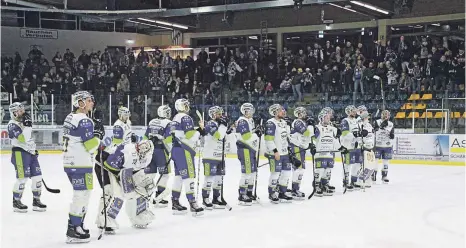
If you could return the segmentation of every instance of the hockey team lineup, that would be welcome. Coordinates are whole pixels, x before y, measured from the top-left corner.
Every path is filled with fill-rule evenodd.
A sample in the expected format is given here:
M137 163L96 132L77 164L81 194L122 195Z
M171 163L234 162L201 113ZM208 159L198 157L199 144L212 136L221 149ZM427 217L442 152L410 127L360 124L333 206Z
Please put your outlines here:
M95 104L93 96L84 90L72 94L72 103L75 110L66 117L63 127L63 168L73 189L66 234L66 243L82 243L91 241L91 234L84 224L91 194L100 194L100 199L96 224L100 231L98 240L104 235L118 234L118 220L121 215L127 215L133 228L145 229L153 222L157 209L171 206L174 215L183 215L190 211L195 218L215 209L235 210L236 206L249 207L263 204L266 200L273 204L283 204L310 199L314 197L331 197L337 189L329 183L332 177L339 177L344 191L365 191L377 180L378 160L382 158L381 181L388 184L388 167L392 154L392 141L394 137L394 127L387 110L381 111L381 118L372 121L365 106L347 106L345 110L347 116L339 123L332 122L333 110L327 107L322 109L315 120L307 115L305 107L297 107L294 112L294 120L286 116L284 108L278 104L271 105L268 109L270 120L255 120L253 116L255 109L251 103L243 103L240 109L242 116L231 125L227 115L220 106L209 107L207 118L197 110L198 124L189 114L191 108L187 99L175 100L175 116L168 104L158 107L158 118L151 120L141 141L131 132L130 112L125 106L118 109L118 119L113 126L112 144L104 148L101 141L106 133L101 120L93 118ZM15 167L16 177L13 192L13 208L15 212L26 213L29 207L20 201L28 178L32 180L33 211L46 212L47 206L41 202L42 182L47 191L57 194L59 190L45 186L38 160L39 155L32 137L32 120L21 103L12 103L9 108L12 119L8 125L8 134L13 146L11 161ZM225 141L228 137L236 140L237 154L241 170L237 199L225 199L224 194L224 177L228 177L225 167ZM269 167L268 184L267 189L258 187L258 177L268 177L257 172L260 167ZM336 154L341 154L343 175L332 175ZM312 181L312 191L306 195L301 188L302 180ZM101 189L92 193L94 173ZM267 163L259 164L259 155L263 149ZM268 199L259 198L257 191L267 191ZM313 177L303 178L304 170L312 170ZM180 203L182 196L188 200L188 208ZM167 185L172 174L172 185ZM120 213L124 204L126 213ZM205 178L200 182L200 173ZM199 146L203 138L203 148Z

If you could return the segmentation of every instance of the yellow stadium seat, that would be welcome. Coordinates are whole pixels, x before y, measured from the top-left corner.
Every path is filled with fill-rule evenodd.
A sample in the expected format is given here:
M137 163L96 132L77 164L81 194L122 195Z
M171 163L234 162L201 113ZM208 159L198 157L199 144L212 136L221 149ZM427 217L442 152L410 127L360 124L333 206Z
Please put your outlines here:
M466 112L464 112L462 116L462 118L466 118Z
M433 113L431 112L423 112L421 117L419 118L426 118L427 116L428 119L433 118Z
M436 112L434 118L442 118L446 116L446 113L444 112Z
M426 108L426 104L420 103L418 104L413 108L417 110L422 110Z
M408 110L413 109L413 105L410 103L406 103L400 108L403 110Z
M406 118L406 113L404 112L398 112L395 117L395 119L402 119Z
M450 114L451 118L461 118L461 113L459 112L451 112Z
M418 94L411 94L411 95L408 100L410 101L419 100L420 99L420 95Z
M410 112L407 118L410 119L412 119L414 116L415 119L420 117L419 112Z
M432 98L432 94L423 94L422 98L420 99L423 100L431 100Z

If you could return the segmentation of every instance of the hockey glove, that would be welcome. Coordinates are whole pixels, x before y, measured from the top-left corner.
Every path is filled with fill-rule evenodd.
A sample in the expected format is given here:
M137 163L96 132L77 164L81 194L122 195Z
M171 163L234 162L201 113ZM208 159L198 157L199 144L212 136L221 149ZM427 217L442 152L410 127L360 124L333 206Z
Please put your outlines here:
M39 154L38 150L35 150L35 156L38 156Z
M256 130L255 128L255 132L258 137L261 137L262 136L262 132L261 128L257 128Z
M394 133L390 133L389 136L390 139L394 139L395 136Z
M132 133L131 138L131 142L133 143L137 143L138 141L138 136L136 134Z
M306 120L307 125L310 126L315 126L315 122L313 118L312 117L308 117Z
M361 132L361 137L366 137L369 133L367 130L363 129Z
M223 116L217 119L217 121L218 125L220 126L221 125L225 125L223 126L228 127L228 121L227 117Z
M355 138L360 137L360 135L359 131L353 131L353 135Z
M28 115L30 114L24 113L24 115L22 117L22 122L23 126L28 127L32 127L32 121L30 116Z
M385 120L380 124L380 128L383 129L388 126L388 122L389 121Z
M102 140L105 134L105 132L104 127L100 119L95 119L93 120L94 124L94 136Z
M298 160L295 156L291 155L290 154L290 159L293 167L296 169L300 167L301 167L302 164L300 160Z
M316 153L316 146L312 143L310 143L309 146L310 153L314 156Z
M342 133L341 129L337 128L337 132L336 133L335 138L339 139L341 137Z
M231 127L227 129L226 134L228 135L232 133L233 129L232 127Z
M354 145L355 150L357 147L358 149L359 143L357 141L356 141Z
M197 130L200 134L201 136L205 136L206 134L205 129L203 129L200 127L198 127Z
M374 120L373 125L374 132L377 132L380 128L378 125L377 121L375 121Z
M337 150L339 151L343 154L347 154L348 152L347 148L346 148L343 146L342 146Z
M285 117L284 120L287 124L287 125L291 127L292 123L293 120L291 118L287 117Z

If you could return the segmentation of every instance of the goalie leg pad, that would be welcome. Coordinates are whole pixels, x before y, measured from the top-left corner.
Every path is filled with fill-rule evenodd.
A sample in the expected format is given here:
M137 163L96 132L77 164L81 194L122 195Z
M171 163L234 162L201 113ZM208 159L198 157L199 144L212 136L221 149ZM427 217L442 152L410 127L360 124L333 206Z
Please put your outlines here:
M135 188L136 191L140 194L144 195L148 197L151 196L154 191L155 188L154 181L155 174L146 174L144 170L140 170L134 174L133 175L133 181Z
M139 228L146 228L155 218L154 213L150 210L149 206L149 202L147 201L145 197L136 195L135 193L131 193L131 198L127 200L126 207L126 211L129 218L134 227Z
M135 189L135 185L133 179L133 169L131 168L125 168L120 171L120 180L122 189L124 194L128 194L132 193Z

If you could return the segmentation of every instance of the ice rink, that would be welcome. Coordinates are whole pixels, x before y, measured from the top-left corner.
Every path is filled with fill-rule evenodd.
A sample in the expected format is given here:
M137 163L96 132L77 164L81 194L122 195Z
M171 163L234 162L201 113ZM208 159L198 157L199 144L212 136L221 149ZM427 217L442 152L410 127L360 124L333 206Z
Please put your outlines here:
M96 180L85 224L91 231L91 243L79 245L69 245L65 244L69 204L71 200L71 186L62 168L61 155L40 154L39 159L45 180L49 187L62 189L60 194L51 194L43 190L42 201L48 206L47 213L32 212L32 195L29 181L23 196L23 203L29 206L29 212L25 214L14 213L12 209L12 189L15 179L14 169L10 162L10 155L4 154L1 161L2 230L1 247L10 248L52 248L77 246L89 248L114 247L140 247L163 248L188 247L193 248L336 248L416 248L465 247L465 167L455 166L392 165L389 172L390 184L384 185L379 182L365 192L359 191L342 194L342 163L337 163L332 174L332 184L337 187L334 196L319 198L286 204L273 205L267 200L268 166L262 167L259 171L258 191L262 204L249 207L237 206L237 191L240 174L240 167L236 158L227 159L225 183L225 198L234 209L230 212L223 210L206 211L204 216L195 218L189 214L182 216L172 216L171 208L155 209L156 219L146 230L133 229L123 209L118 218L120 227L116 235L104 236L102 240L97 241L98 229L94 223L101 191ZM301 190L307 194L312 191L312 175L311 162L308 160ZM187 205L186 197L182 196L182 204Z

